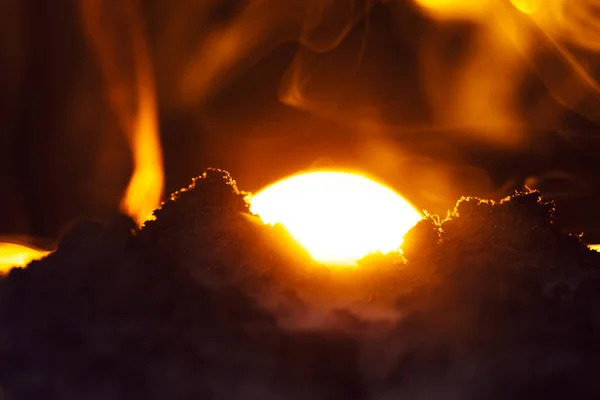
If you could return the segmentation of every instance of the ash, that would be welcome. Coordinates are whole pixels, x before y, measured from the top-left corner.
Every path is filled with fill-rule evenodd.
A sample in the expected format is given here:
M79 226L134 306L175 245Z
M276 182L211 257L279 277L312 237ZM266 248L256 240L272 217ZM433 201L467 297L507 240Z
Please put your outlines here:
M211 169L193 181L192 186L173 195L140 231L123 215L97 221L80 221L63 237L57 252L22 269L15 269L0 281L0 398L11 399L287 399L507 399L598 398L600 391L596 370L600 353L600 254L587 249L580 236L564 235L553 220L554 208L535 192L520 193L497 203L471 198L460 199L452 215L443 221L431 215L407 233L402 255L370 255L353 270L331 270L313 263L302 249L295 247L283 228L265 226L249 212L244 197L227 172Z

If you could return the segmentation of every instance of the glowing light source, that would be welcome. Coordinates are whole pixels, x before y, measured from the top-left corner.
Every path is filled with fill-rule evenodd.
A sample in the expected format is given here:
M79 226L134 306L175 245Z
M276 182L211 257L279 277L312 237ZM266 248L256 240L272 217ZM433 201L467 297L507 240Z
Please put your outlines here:
M363 176L341 172L310 172L285 179L267 187L250 198L252 212L259 215L264 222L270 224L281 223L300 244L307 249L315 260L329 265L355 265L356 261L370 253L379 251L385 253L398 249L402 242L404 234L422 218L420 213L408 202L392 190Z
M49 254L51 252L24 245L10 242L0 242L0 275L7 273L14 267L25 266L31 262L31 261L39 259Z

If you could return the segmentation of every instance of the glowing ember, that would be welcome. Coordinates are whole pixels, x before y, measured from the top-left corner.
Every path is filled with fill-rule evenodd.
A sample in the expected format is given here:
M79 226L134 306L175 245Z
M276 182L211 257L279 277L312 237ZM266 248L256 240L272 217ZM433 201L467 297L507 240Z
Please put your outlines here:
M49 251L40 250L35 248L20 244L8 242L0 242L0 274L4 274L10 271L13 267L20 266L25 266L32 261L43 257L50 253Z
M379 251L385 253L398 249L402 242L404 234L422 218L420 213L408 202L392 190L376 182L355 174L339 172L313 172L294 176L271 185L250 198L252 212L259 215L264 222L269 224L280 223L284 225L298 242L308 250L315 260L332 265L353 265L361 258L370 253Z

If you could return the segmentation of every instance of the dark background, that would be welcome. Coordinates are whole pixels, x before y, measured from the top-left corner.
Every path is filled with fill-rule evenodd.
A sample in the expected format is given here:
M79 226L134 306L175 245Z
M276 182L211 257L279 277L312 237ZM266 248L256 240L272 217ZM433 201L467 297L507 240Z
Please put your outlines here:
M490 75L487 81L514 94L508 120L492 121L494 95L482 96L476 111L454 111L461 98L478 96L462 91L465 80L460 73L473 63L473 49L487 24L433 20L408 1L373 5L367 13L367 3L334 1L335 7L355 6L348 15L331 12L310 25L310 7L319 2L146 0L136 5L150 52L155 79L167 193L186 185L208 166L229 169L241 188L250 192L294 172L311 167L341 167L361 170L392 186L420 208L444 214L462 194L499 199L527 185L541 190L558 204L558 217L568 231L584 232L590 242L600 242L598 129L595 103L580 99L596 95L585 83L576 101L562 101L552 92L557 80L571 86L564 64L541 34L534 39L535 55L514 53L519 77L505 76L484 66L464 76ZM50 2L6 0L0 4L0 162L0 234L56 237L72 219L116 211L133 167L128 142L107 99L105 80L84 29L78 1L58 0ZM492 51L476 57L493 65L507 58ZM211 39L224 48L229 33L236 41L222 53L211 48ZM114 35L110 10L104 26L108 35ZM593 56L586 58L586 68L595 69ZM118 15L120 2L111 2Z

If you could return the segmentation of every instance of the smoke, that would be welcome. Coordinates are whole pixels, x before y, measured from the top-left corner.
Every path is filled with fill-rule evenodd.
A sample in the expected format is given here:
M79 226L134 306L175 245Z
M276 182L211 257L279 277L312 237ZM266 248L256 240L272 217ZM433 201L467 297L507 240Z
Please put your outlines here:
M484 195L494 189L485 170L471 164L453 140L481 140L480 130L493 132L487 138L502 143L509 141L515 122L503 118L493 107L477 106L477 96L498 97L497 89L491 88L463 94L462 81L474 73L467 70L455 79L445 71L437 71L436 64L446 69L436 52L447 44L440 42L444 33L435 34L431 24L411 4L384 4L362 1L296 1L291 2L263 1L227 3L219 8L221 18L214 18L217 6L205 3L202 10L171 12L165 16L164 30L158 29L154 59L157 64L160 97L165 108L176 114L195 114L192 130L199 133L197 139L183 139L180 126L164 124L165 137L178 136L198 149L197 159L187 163L198 168L214 165L227 167L252 191L289 173L308 168L320 159L328 158L332 166L365 170L393 186L417 205L437 211L445 209L461 194ZM175 24L168 21L178 21L180 25L197 23L195 44L179 44L180 52L187 54L187 61L177 67L174 60L182 60L181 54L174 58L176 43L190 42L191 28L178 27L179 37L167 29ZM466 120L458 110L467 107L470 115L484 110L487 114ZM180 151L167 158L167 166L183 162ZM496 133L507 126L511 128L502 138ZM502 95L513 95L507 86ZM448 138L446 145L438 139ZM456 83L447 86L449 79Z
M191 55L177 80L176 87L181 103L193 106L222 89L226 84L277 47L286 42L298 42L305 48L318 52L328 52L338 46L368 9L368 4L364 1L348 0L293 0L285 3L274 0L254 1L203 2L200 20L205 25L203 35L199 36L194 48L190 51ZM166 52L173 46L173 40L179 40L166 32L160 32L165 39L159 40L159 52ZM181 14L176 14L171 18L181 24ZM198 24L198 17L194 18L185 22Z
M205 5L187 17L189 23L201 21L193 44L189 29L179 28L181 42L186 31L189 59L178 71L168 67L170 80L160 88L172 109L196 110L196 127L206 135L195 142L207 160L201 167L218 164L234 172L252 190L310 165L327 157L333 166L363 169L390 184L419 206L441 213L462 195L497 196L514 177L497 164L508 154L535 152L539 132L552 130L563 117L564 107L595 120L595 81L571 47L581 46L589 53L595 50L577 31L589 2L565 11L562 2L489 1L473 2L447 1L305 1L280 2L267 0ZM159 29L155 62L165 71L170 50L178 40ZM169 19L185 24L182 11ZM490 164L473 162L473 158L496 159ZM221 18L214 17L218 7ZM586 16L586 26L593 22Z
M43 155L49 151L66 153L38 142L32 160L40 153L49 160L31 169L32 180L10 175L1 182L11 188L10 209L25 208L10 220L9 229L39 230L46 236L73 217L104 211L120 202L128 177L127 152L135 165L146 165L153 172L138 180L160 182L160 168L164 157L166 191L173 191L206 166L219 166L232 171L251 192L287 175L309 168L324 159L333 167L362 170L395 188L420 208L443 213L462 195L503 196L532 176L546 173L513 167L515 157L533 157L537 163L549 147L541 133L555 129L569 110L597 123L598 5L594 0L553 1L491 0L472 2L453 0L296 0L154 1L111 5L62 3L35 20L25 5L8 2L11 11L2 15L17 15L4 25L2 38L18 38L1 42L8 61L2 83L11 97L16 99L47 80L57 80L48 91L70 93L64 101L57 95L41 97L28 115L28 129L62 134L68 150L90 147L77 158ZM40 193L26 193L18 185L59 187L48 208L67 208L46 222L34 203L46 200ZM44 76L37 69L25 76L26 54L53 60ZM62 183L33 173L59 161ZM8 128L19 123L13 103L1 104ZM64 174L79 162L93 164L91 173L73 177ZM160 143L153 134L135 145L133 132L156 131L160 119ZM73 36L84 43L87 51L75 50L58 44ZM157 205L162 191L157 184L142 197ZM8 150L1 169L8 170L17 162ZM561 136L568 146L578 145L573 137ZM41 21L57 30L33 28ZM42 111L61 118L37 118ZM78 197L71 193L78 187L87 189ZM9 134L6 149L17 147ZM33 228L28 227L27 214L32 214ZM49 49L43 57L36 55L44 47ZM52 32L46 39L31 36ZM124 200L120 208L132 214ZM143 151L162 146L162 152ZM22 82L39 75L30 85ZM69 75L70 64L77 73Z

